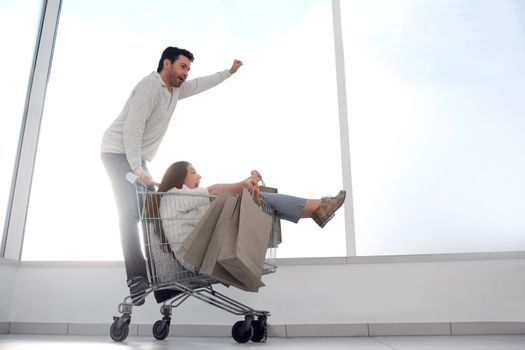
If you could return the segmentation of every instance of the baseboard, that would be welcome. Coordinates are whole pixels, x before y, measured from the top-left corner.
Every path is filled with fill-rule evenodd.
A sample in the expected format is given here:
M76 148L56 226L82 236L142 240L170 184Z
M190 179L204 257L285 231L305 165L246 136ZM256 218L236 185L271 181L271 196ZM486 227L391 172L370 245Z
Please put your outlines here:
M311 324L269 325L269 337L341 337L396 336L474 335L525 335L525 322L440 322L438 323L401 323L349 324ZM109 335L110 324L49 323L17 322L0 322L0 334L40 334L59 335L91 335L96 336ZM170 326L170 336L189 337L231 337L231 325L175 325ZM152 324L130 324L129 336L152 336Z
M9 334L33 334L44 335L42 334L51 335L63 335L68 334L69 323L54 323L32 322L11 322L9 328Z
M294 325L285 325L285 337L314 337L321 336L319 337L342 336L369 336L368 324L296 324Z
M0 322L0 334L7 334L9 333L9 329L10 323L8 322Z
M525 322L479 322L473 323L465 322L463 323L451 323L451 330L453 334L458 335L466 335L489 334L525 334Z
M369 325L370 336L416 336L423 335L427 336L446 335L453 335L451 331L450 323L378 323Z

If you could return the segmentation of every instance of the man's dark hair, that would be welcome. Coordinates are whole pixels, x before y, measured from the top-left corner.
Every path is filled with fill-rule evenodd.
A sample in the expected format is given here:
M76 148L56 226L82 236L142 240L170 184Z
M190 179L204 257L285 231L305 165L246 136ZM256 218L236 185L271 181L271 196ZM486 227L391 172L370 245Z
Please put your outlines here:
M193 54L187 50L178 48L176 47L171 47L171 46L166 48L163 52L158 65L157 72L159 73L162 71L163 67L163 62L165 59L169 59L172 64L180 55L182 55L186 57L192 62L193 62L194 58Z

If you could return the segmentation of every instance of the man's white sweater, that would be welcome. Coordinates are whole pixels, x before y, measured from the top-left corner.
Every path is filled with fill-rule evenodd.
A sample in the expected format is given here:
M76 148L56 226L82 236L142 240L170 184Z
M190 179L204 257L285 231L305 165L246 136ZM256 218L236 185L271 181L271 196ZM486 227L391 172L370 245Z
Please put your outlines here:
M151 161L154 157L165 134L178 100L197 94L215 86L231 76L229 69L214 74L186 81L178 88L167 88L159 73L153 72L140 81L131 93L121 113L105 132L103 137L101 149L102 153L118 153L125 154L132 170L135 171L142 166L141 160Z

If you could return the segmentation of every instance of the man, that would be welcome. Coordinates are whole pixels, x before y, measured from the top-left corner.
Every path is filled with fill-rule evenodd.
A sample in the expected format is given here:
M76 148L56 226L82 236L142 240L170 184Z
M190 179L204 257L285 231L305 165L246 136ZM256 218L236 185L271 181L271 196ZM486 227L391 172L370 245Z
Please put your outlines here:
M152 185L152 178L145 164L153 159L167 129L178 100L198 94L219 84L236 72L242 65L241 60L234 60L231 68L214 74L186 81L194 57L190 51L173 47L167 47L162 54L157 70L141 80L131 93L121 113L104 133L101 150L101 157L112 184L113 191L116 199L120 222L120 231L128 284L135 305L144 304L143 292L148 286L146 264L141 249L138 228L139 216L135 188L126 179L126 174L133 171L144 184Z

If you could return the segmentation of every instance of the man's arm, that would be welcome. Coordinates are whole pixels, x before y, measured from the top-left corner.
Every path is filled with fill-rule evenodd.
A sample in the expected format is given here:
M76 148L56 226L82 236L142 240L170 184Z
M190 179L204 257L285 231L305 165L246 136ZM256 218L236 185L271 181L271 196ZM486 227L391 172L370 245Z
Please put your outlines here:
M146 123L154 108L156 98L154 87L144 81L135 88L129 102L127 117L123 129L123 142L125 154L131 169L134 173L140 177L142 182L149 183L146 178L150 175L142 169L142 140Z
M235 59L230 70L229 70L232 75L236 73L239 68L243 65L242 61Z
M242 65L242 61L235 59L230 69L218 72L214 74L189 80L182 84L180 88L180 99L192 96L216 86L221 83L232 75L235 74Z

